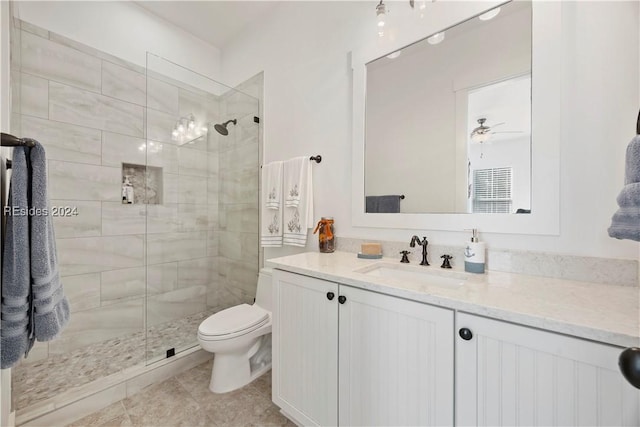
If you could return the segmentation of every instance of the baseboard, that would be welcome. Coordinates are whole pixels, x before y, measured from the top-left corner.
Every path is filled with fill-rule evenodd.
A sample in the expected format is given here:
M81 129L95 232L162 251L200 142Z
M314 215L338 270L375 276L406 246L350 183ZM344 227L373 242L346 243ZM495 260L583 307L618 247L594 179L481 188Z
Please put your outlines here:
M212 354L196 347L168 359L164 359L150 365L141 365L132 367L118 373L102 378L39 403L18 411L16 415L16 425L21 427L36 426L64 426L136 393L152 385L163 381L177 374L192 368L211 358Z

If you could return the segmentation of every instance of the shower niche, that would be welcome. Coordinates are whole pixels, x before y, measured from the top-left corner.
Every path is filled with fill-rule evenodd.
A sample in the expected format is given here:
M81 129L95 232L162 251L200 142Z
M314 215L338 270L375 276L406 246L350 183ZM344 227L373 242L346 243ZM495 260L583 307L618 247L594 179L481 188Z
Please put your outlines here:
M163 184L163 172L162 167L157 167L127 163L122 163L122 204L162 204Z

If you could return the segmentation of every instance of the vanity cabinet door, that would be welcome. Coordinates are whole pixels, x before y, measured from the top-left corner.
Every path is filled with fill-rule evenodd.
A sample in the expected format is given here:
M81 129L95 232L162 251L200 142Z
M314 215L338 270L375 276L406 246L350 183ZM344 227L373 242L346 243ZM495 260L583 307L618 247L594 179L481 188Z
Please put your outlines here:
M300 275L274 270L273 279L273 362L272 366L273 384L273 400L287 415L296 420L298 424L328 426L337 425L338 335L338 285L332 282L324 281Z
M620 373L617 363L621 348L509 323L458 312L456 320L456 424L474 426L521 425L568 426L597 425L640 426L640 392L627 383Z
M454 315L452 310L445 309L346 286L340 284L339 339L339 426L408 426L453 425L454 405Z

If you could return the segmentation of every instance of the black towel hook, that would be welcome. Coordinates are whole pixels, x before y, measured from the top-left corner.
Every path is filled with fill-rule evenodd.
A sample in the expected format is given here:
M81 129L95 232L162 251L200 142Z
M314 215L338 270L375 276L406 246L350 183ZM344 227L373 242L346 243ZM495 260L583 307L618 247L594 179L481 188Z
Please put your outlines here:
M640 135L640 112L639 110L638 117L636 128L636 134L639 135Z

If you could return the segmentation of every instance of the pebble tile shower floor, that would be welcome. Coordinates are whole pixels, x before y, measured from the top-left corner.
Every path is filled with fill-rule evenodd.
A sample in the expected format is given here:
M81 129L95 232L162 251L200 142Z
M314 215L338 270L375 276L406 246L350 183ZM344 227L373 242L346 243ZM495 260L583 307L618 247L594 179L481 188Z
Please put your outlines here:
M13 369L13 385L16 409L21 410L79 386L121 371L127 368L160 358L163 358L167 349L173 347L180 351L197 344L197 329L199 324L212 313L202 312L177 320L150 328L148 332L147 349L144 345L144 333L141 332L124 337L110 340L72 351L67 354L52 357L31 363L22 363Z
M271 371L266 373L250 384L238 390L223 394L213 394L208 388L213 361L209 361L158 384L152 386L131 397L115 403L101 410L70 424L69 427L92 426L110 426L161 427L186 426L280 426L295 427L292 423L279 413L279 409L271 402Z

